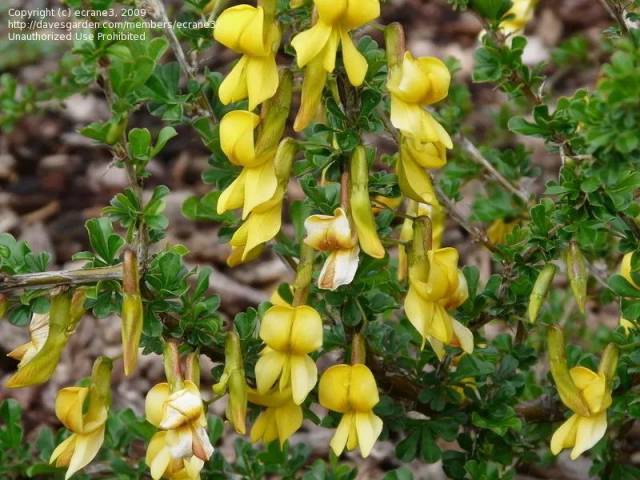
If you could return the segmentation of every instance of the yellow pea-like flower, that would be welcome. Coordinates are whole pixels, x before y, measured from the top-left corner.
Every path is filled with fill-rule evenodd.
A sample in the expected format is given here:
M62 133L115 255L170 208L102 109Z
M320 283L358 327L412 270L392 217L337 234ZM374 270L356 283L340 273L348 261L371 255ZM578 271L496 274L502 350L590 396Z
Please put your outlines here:
M464 276L457 266L459 254L455 248L441 248L428 251L425 257L411 259L409 269L409 288L404 304L405 311L409 320L422 336L424 341L428 340L431 344L439 358L443 357L444 352L443 345L459 346L464 352L471 353L474 347L473 333L466 327L450 315L446 310L457 308L468 298L467 284Z
M145 413L147 421L162 431L157 433L152 440L147 452L146 463L150 468L152 476L155 480L167 475L168 470L174 479L177 472L183 470L188 473L198 471L213 452L213 447L209 440L206 429L207 421L199 389L192 381L188 380L173 389L168 383L160 383L153 387L147 395L145 403ZM195 475L187 478L199 478Z
M343 62L350 82L355 87L363 83L368 67L367 61L354 44L349 32L377 18L380 13L379 0L314 0L317 14L317 21L311 28L296 35L291 42L296 51L298 67L305 68L305 79L303 84L301 105L294 127L296 131L303 130L314 117L319 105L327 74L334 71L338 46L342 47Z
M293 401L297 405L301 404L317 382L317 366L308 354L322 347L323 335L322 320L317 311L307 305L297 306L273 306L265 314L260 327L260 337L266 344L260 355L255 367L257 389L260 394L266 394L274 385L278 381L279 392L291 388Z
M552 327L549 332L549 350L551 371L563 403L575 413L554 432L551 441L551 452L556 455L566 448L573 448L570 457L574 460L591 448L605 435L607 427L607 408L612 404L611 389L617 363L618 352L615 346L611 344L604 351L598 372L593 371L583 366L578 366L568 369L564 352L564 342L562 331L557 327Z
M254 130L260 121L260 117L252 112L238 110L227 113L222 119L220 125L220 132L221 148L232 163L244 167L240 175L223 191L218 200L217 209L219 214L232 209L243 208L242 218L245 219L254 208L272 198L276 191L278 184L274 165L270 156L266 155L257 155L254 140Z
M318 279L318 288L334 290L340 286L349 284L353 279L358 267L360 250L357 236L352 229L349 219L343 208L339 208L334 211L334 215L312 215L305 220L304 224L307 235L304 242L316 250L329 252Z
M336 455L340 455L346 447L349 451L359 447L363 457L367 457L380 434L383 426L382 420L372 410L379 401L378 389L373 375L369 368L362 364L348 365L342 364L333 366L326 370L321 377L319 385L319 400L321 405L330 410L344 414L330 443L331 448Z
M523 32L526 26L533 18L538 0L512 0L512 6L506 15L511 17L500 22L500 29L506 34L519 34Z
M445 155L445 148L432 143L426 145L423 151L429 153L417 156L415 151L408 145L414 140L403 138L396 164L396 172L398 179L398 183L403 194L408 198L417 202L425 204L436 204L437 200L430 176L425 169L427 167L435 168L436 162L430 163L429 159L441 154Z
M265 244L276 236L280 232L283 203L293 161L298 148L292 139L287 138L280 143L272 163L277 183L277 187L272 196L265 201L255 206L243 224L235 232L230 241L232 251L227 261L228 265L233 267L241 263L249 261L258 257L262 251Z
M248 98L248 108L252 111L261 103L274 96L277 90L279 81L278 70L275 57L280 41L280 32L277 22L265 19L265 10L261 7L255 7L248 5L238 5L227 9L218 17L214 31L214 38L219 42L242 56L221 84L219 90L220 99L224 105Z
M50 313L43 315L34 314L30 327L31 340L9 353L10 357L20 360L17 372L6 381L7 388L19 388L46 382L54 372L66 343L73 330L78 319L73 317L70 313L71 302L69 294L65 292L54 295L51 300Z
M449 133L422 107L438 102L447 96L451 77L446 65L440 60L434 57L428 57L414 58L410 52L406 52L401 63L391 69L387 85L391 98L391 123L406 136L422 144L433 143L440 144L449 149L453 147Z
M55 406L56 415L65 427L71 431L71 435L58 445L50 457L50 463L54 463L58 467L67 467L66 479L90 463L97 454L104 440L107 417L111 401L110 386L112 363L107 357L99 357L94 364L90 387L69 387L61 389L56 399Z
M261 441L265 444L277 439L281 446L301 427L303 420L303 416L302 407L294 402L291 389L288 388L282 391L276 389L261 395L258 391L250 389L247 394L250 402L267 408L258 415L250 432L250 437L252 442L256 443Z

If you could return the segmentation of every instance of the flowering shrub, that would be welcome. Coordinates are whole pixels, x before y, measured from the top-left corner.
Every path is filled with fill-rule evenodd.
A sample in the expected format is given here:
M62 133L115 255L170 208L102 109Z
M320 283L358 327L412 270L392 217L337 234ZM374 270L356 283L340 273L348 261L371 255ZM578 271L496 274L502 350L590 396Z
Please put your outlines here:
M54 411L64 427L57 435L42 429L33 449L21 447L20 409L12 399L0 405L0 472L3 478L59 477L163 479L263 478L348 479L357 476L351 460L375 453L376 442L391 442L395 459L384 479L411 478L408 462L441 463L448 478L505 479L548 468L565 448L573 459L589 456L592 476L620 479L640 478L628 435L639 416L640 359L640 208L636 198L640 185L640 37L632 2L604 1L615 23L603 36L607 53L595 84L557 99L542 66L524 64L525 27L535 14L536 0L450 0L451 7L472 12L483 25L475 55L473 82L493 84L506 98L503 115L477 147L466 123L473 107L468 87L457 79L455 59L418 56L406 48L402 25L377 23L386 3L375 0L258 0L257 5L215 0L189 0L178 14L215 23L215 28L146 30L143 23L127 26L144 39L78 41L62 61L58 73L37 86L19 86L11 75L2 75L0 125L7 130L45 101L100 88L110 108L111 119L86 125L80 133L110 150L115 168L125 169L130 186L85 225L91 250L74 255L85 266L79 270L49 271L49 256L5 233L0 236L0 314L15 325L29 327L30 341L8 354L18 362L5 387L29 388L49 381L70 338L85 315L121 317L122 357L98 356L91 377L60 389ZM281 284L269 301L227 319L217 313L221 299L209 293L210 267L185 264L186 247L166 242L165 186L143 195L151 162L177 134L176 127L193 129L210 152L206 196L186 199L182 211L190 220L220 225L218 240L229 244L228 267L253 262L269 249L292 269L291 282ZM166 379L146 393L144 418L113 407L110 377L114 368L135 377L139 355L162 354ZM521 142L526 136L541 139L561 165L554 180L530 189L541 172ZM446 232L456 229L491 253L490 273L485 275L452 245ZM214 44L233 51L238 59L225 75L197 67L199 55ZM309 446L291 440L304 424L313 431L331 429L328 456L312 461ZM233 463L216 449L226 422L238 435ZM592 325L584 320L607 304L616 308L616 325ZM468 215L460 208L461 188L476 179L482 183ZM554 60L564 68L585 52L574 42L557 50ZM169 18L160 0L144 1L148 17L165 23ZM199 382L202 355L214 361L213 386ZM158 129L132 127L134 111L155 117ZM111 0L68 1L69 7L115 8ZM225 418L208 415L209 403L225 398ZM305 199L290 199L290 186L298 184Z

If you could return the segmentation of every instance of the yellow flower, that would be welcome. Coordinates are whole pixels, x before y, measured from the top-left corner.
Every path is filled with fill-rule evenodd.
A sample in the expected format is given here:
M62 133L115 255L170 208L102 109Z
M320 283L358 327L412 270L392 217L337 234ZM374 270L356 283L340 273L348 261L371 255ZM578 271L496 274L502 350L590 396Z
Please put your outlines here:
M450 74L445 64L440 60L434 57L428 57L414 58L410 52L406 52L401 64L391 70L387 84L391 99L391 123L406 136L421 144L427 144L431 142L442 145L447 148L452 148L452 140L446 131L423 107L437 102L447 97L450 81Z
M535 12L535 8L538 0L512 0L512 8L507 13L507 15L512 17L500 23L500 29L506 34L522 33L527 25L533 18Z
M109 408L111 400L110 395L111 361L105 357L101 357L94 363L91 386L87 387L69 387L61 389L56 399L55 406L56 415L65 427L73 433L58 445L51 455L50 463L54 463L58 467L68 467L65 477L67 479L91 462L98 452L104 440L105 428Z
M558 327L551 327L548 334L548 343L551 372L557 387L559 395L563 403L575 413L554 432L551 441L551 452L556 455L563 449L573 447L570 457L574 460L584 452L594 446L606 434L607 422L606 410L612 403L611 390L617 364L618 352L615 346L611 344L605 350L597 373L583 366L579 366L568 369L564 349L564 341L562 330Z
M278 71L275 57L280 41L280 33L277 22L265 22L265 13L262 7L255 7L248 5L238 5L225 10L217 19L214 32L214 38L219 42L238 53L243 55L221 84L219 90L220 99L224 105L248 98L248 110L253 110L261 103L275 95L279 82Z
M60 293L52 297L50 310L48 314L42 315L34 314L30 326L31 341L10 352L9 356L20 361L17 372L6 381L7 388L19 388L46 382L54 372L66 343L73 330L78 319L70 314L71 303L69 293Z
M244 167L239 176L223 191L218 200L217 209L219 214L229 210L243 207L243 220L258 205L272 198L277 188L277 180L272 159L269 155L257 155L254 140L254 130L260 121L260 117L252 112L236 110L228 113L223 117L220 123L220 134L221 148L231 163Z
M504 243L506 238L513 230L517 224L517 222L505 222L504 219L498 219L493 221L487 230L487 237L489 241L492 245L496 245Z
M319 251L330 252L323 266L318 279L318 288L334 290L340 286L351 283L357 271L360 251L357 237L352 230L350 222L344 209L339 208L334 211L334 215L312 215L306 219L304 224L307 234L304 242L311 247Z
M265 395L279 379L279 390L283 391L290 387L292 391L292 397L295 404L301 404L317 382L317 367L308 354L322 347L323 336L322 321L318 312L309 306L304 305L295 307L289 306L273 306L265 314L260 327L260 337L266 344L255 367L255 372L258 392Z
M275 390L263 395L254 390L249 389L248 394L249 399L252 403L266 407L259 415L256 419L250 433L251 441L255 443L261 441L265 444L277 439L281 445L302 426L303 416L302 408L293 401L291 389L288 388L282 391Z
M262 252L264 244L276 236L280 230L283 201L289 178L292 164L297 148L294 141L286 137L279 145L272 163L277 183L277 187L272 197L254 207L246 220L234 234L229 242L233 250L227 261L228 265L232 267L256 258Z
M424 341L428 339L437 355L441 358L444 353L443 345L459 346L464 351L470 354L473 350L473 335L470 330L452 317L446 310L456 308L468 298L467 284L463 274L457 269L458 259L458 251L453 248L442 248L435 250L430 250L427 255L428 259L422 259L409 266L409 290L405 299L404 308L409 320L422 336Z
M380 13L379 0L315 0L316 9L318 16L317 21L313 27L295 36L291 42L296 51L298 67L302 68L313 62L320 62L326 72L333 72L338 46L342 45L343 60L348 77L352 85L357 86L362 85L368 66L365 58L356 48L348 32L376 19Z
M153 387L147 395L145 403L145 412L146 418L152 425L164 431L154 436L155 443L150 444L147 454L146 461L151 470L151 474L154 479L159 479L169 470L174 473L183 469L190 471L195 471L194 466L201 466L201 462L206 461L213 452L213 447L209 440L206 429L207 422L202 401L198 387L192 381L185 381L181 388L172 389L168 383L160 383ZM187 478L198 478L191 476Z
M331 441L330 446L336 455L340 455L346 446L349 451L359 447L363 457L367 457L380 434L383 426L382 420L373 413L373 409L379 401L377 386L372 372L364 364L348 365L343 364L333 366L326 370L321 377L319 385L319 403L326 408L344 414Z
M620 317L619 322L619 326L623 328L626 335L627 334L628 334L630 330L635 328L635 327L634 323L622 317Z
M349 32L377 18L380 13L379 0L315 0L317 20L313 27L296 35L291 42L296 51L298 67L305 68L305 78L303 84L301 105L294 126L295 131L303 130L314 117L318 109L327 75L334 70L338 45L342 45L343 61L350 83L356 87L363 83L368 67L366 60L353 43Z

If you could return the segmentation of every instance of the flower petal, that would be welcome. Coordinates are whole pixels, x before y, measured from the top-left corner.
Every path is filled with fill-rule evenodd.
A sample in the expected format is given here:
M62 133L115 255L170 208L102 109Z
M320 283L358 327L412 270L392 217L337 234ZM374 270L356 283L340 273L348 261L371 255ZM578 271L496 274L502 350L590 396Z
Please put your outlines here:
M342 49L343 61L350 83L354 86L360 86L364 80L368 69L368 65L366 60L362 54L358 50L354 44L347 30L341 29L340 34Z
M65 427L73 432L79 433L83 433L83 406L89 392L89 388L85 387L68 387L60 390L56 398L55 405L55 414Z
M105 429L104 426L88 434L82 435L77 435L74 451L69 464L65 478L67 479L91 462L97 454L104 440Z
M254 130L260 120L259 116L252 112L241 110L234 110L226 114L222 119L220 123L220 136L221 148L230 161L235 164L250 167L254 166L255 159Z
M349 389L349 402L353 410L361 412L370 411L379 401L379 396L377 387L374 376L369 368L363 364L356 364L351 367L351 375Z
M382 420L370 411L368 412L359 412L355 413L355 422L357 433L358 443L362 455L365 459L369 455L374 445L382 430L383 424Z
M292 335L292 331L297 313L297 309L290 306L271 306L264 315L260 327L259 336L270 348L280 351L285 351L289 350Z
M298 430L302 426L303 418L302 408L294 403L288 403L280 407L275 408L275 420L277 427L280 444L282 446L286 440Z
M556 455L562 451L563 449L575 446L578 419L580 418L577 414L573 414L570 418L563 423L554 433L551 439L550 449L553 454Z
M606 432L607 426L607 414L605 410L600 413L589 417L579 417L577 423L576 439L575 444L570 456L573 461L584 452L596 445Z
M245 168L246 174L245 178L244 199L244 205L242 218L246 219L250 212L259 205L270 200L275 195L278 183L273 162L268 161L255 168Z
M152 388L147 394L145 401L145 414L147 421L156 427L159 427L164 414L164 405L170 395L170 388L168 383L159 383Z
M330 442L330 446L336 456L340 456L346 446L352 427L352 423L354 422L355 418L354 414L350 413L345 413L341 419L336 429L335 433Z
M261 57L253 57L248 60L247 69L247 87L249 103L248 106L249 110L254 110L258 105L274 96L277 90L279 83L279 76L275 56L271 55Z
M455 336L459 342L460 346L465 353L472 353L474 349L474 339L473 334L470 329L469 329L458 321L454 319L453 322L453 328Z
M346 413L350 410L349 395L349 389L351 378L351 367L348 365L341 364L339 365L334 365L327 369L321 376L318 389L319 401L322 406L330 410L342 413Z
M318 312L310 306L302 305L303 306L295 307L290 339L290 348L293 353L300 354L306 354L314 351L318 349L322 346L323 336L323 331L322 320Z
M332 34L333 27L319 20L313 27L298 34L291 40L291 44L296 51L297 63L300 68L304 67L312 61L324 49Z
M291 373L291 382L293 402L297 405L302 404L309 393L313 388L317 382L317 368L315 363L307 354L302 355L291 355L290 359Z
M360 247L357 245L349 249L341 249L333 251L326 259L318 278L318 287L322 289L334 290L343 285L347 285L351 283L358 269Z
M247 67L249 60L247 56L242 56L234 66L219 86L218 93L221 102L225 105L245 99L248 95L247 78Z
M269 391L281 374L287 359L287 355L275 350L270 350L262 354L256 363L255 368L255 372L257 387L258 391L263 394Z

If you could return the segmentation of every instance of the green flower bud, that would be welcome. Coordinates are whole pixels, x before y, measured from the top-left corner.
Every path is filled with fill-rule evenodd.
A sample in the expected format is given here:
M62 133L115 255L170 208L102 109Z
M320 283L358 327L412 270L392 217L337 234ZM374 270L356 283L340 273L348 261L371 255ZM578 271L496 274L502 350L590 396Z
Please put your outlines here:
M540 309L549 290L556 272L556 265L549 263L542 269L537 278L531 293L529 300L528 311L529 320L532 324L536 321Z

